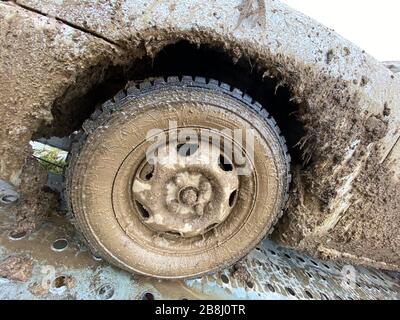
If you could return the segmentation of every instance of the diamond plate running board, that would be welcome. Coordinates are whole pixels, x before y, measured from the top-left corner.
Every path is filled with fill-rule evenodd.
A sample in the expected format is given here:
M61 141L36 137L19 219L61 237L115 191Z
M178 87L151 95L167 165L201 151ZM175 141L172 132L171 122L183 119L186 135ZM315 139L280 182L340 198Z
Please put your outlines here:
M137 275L133 275L112 266L91 255L79 240L74 228L64 217L55 215L43 224L39 230L29 236L10 234L14 222L7 206L2 206L0 210L0 275L0 299L189 299L400 299L400 281L395 275L375 270L345 265L335 262L325 262L317 260L291 250L280 247L269 241L265 240L245 258L234 266L215 274L196 279L183 281L170 281L153 279ZM11 265L13 259L19 259L17 264ZM9 261L11 270L6 268Z

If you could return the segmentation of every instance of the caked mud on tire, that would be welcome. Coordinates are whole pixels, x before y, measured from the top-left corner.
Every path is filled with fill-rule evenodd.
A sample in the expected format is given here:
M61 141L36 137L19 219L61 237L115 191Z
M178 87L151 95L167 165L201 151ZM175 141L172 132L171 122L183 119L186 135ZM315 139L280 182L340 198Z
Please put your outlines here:
M73 147L67 174L66 195L75 223L94 252L110 262L129 271L161 278L182 278L193 277L225 267L237 261L254 248L273 227L281 215L287 195L290 178L289 169L290 159L285 142L275 122L262 107L240 91L218 81L187 77L169 77L130 86L92 115L91 119L85 122L80 140ZM247 143L244 130L242 145L233 133L236 129L249 129L254 136L253 146ZM226 141L242 154L241 162L229 154L221 141ZM158 162L154 164L146 154L152 146ZM170 156L167 150L176 150L175 162L169 164ZM209 134L208 138L204 140L204 133Z

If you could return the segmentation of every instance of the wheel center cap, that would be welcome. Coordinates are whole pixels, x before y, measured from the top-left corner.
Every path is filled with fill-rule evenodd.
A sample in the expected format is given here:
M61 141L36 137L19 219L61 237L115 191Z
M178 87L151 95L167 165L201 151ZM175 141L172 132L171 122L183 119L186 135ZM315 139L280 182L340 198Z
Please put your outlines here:
M199 140L193 153L181 152L182 146L173 146L171 150L169 144L158 146L157 159L152 170L145 166L137 172L132 186L132 190L136 205L136 209L143 223L153 230L189 238L204 234L224 222L230 213L233 207L231 202L232 194L239 189L239 179L235 168L231 164L231 170L226 170L221 164L222 151L219 145L213 145L208 141ZM170 156L171 151L177 150L176 158Z
M193 206L197 203L198 197L198 191L196 188L192 187L186 187L181 190L179 194L179 198L180 202L188 206Z

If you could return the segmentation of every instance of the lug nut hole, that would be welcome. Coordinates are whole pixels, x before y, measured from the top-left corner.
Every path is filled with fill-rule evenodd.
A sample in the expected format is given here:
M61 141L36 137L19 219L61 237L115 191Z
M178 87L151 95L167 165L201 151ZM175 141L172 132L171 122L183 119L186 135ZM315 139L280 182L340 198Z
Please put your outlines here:
M179 144L177 147L177 151L179 155L186 157L193 156L191 155L195 154L199 147L197 144Z
M12 240L21 240L27 236L27 233L24 231L19 231L21 232L15 231L11 231L9 234L9 238Z
M19 198L15 195L4 195L0 198L0 202L7 205L10 204L15 203L18 199Z
M227 158L222 155L220 155L219 160L219 167L224 171L229 172L233 171L233 165L229 162Z
M139 176L140 179L148 181L153 177L154 171L154 165L150 164L151 163L146 163L142 168L140 171Z
M213 229L218 226L218 223L213 223L215 224L212 224L206 228L206 232L208 232L212 230Z
M171 231L167 231L164 233L170 236L176 237L180 237L182 235L178 232Z
M139 202L138 201L134 201L136 202L136 205L138 209L138 211L141 217L146 220L150 217L150 215L146 208Z
M237 197L237 190L236 190L232 192L229 198L229 206L232 207L235 205Z

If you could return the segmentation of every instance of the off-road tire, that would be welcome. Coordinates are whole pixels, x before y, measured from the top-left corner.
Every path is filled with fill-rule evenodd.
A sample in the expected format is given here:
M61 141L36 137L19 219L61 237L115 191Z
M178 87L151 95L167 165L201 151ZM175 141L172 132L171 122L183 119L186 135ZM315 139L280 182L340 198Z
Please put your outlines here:
M262 240L265 236L272 232L274 226L282 214L284 206L287 200L289 186L291 179L290 170L290 157L285 141L275 121L260 104L239 90L224 83L199 77L190 77L186 76L181 78L176 77L160 78L154 79L137 84L129 84L112 99L103 104L83 125L82 131L73 144L66 173L66 182L65 195L73 222L85 239L88 246L96 255L128 271L161 278L189 278L215 271L233 264L244 256ZM251 239L243 248L238 242L238 250L232 252L221 261L214 263L211 259L208 267L201 263L185 266L191 258L187 252L183 254L181 267L173 268L179 261L179 252L166 254L163 267L152 266L152 261L144 257L142 262L129 255L136 254L123 247L130 245L128 239L110 249L111 238L118 237L112 233L117 233L118 225L113 223L109 225L110 231L106 239L101 237L94 229L100 224L106 224L109 220L103 219L108 209L113 208L113 204L106 207L96 207L97 212L93 212L94 199L99 199L101 195L93 195L93 190L98 190L92 185L89 193L84 182L93 178L92 165L94 160L91 154L102 147L103 153L112 152L113 146L102 144L102 135L120 122L141 114L153 97L158 97L163 94L165 98L171 97L172 102L182 96L186 99L195 101L202 94L211 97L217 105L219 100L232 105L237 105L239 109L244 110L241 116L253 118L262 127L263 142L270 149L271 163L274 167L270 177L262 180L275 180L268 185L273 187L274 198L265 214L260 217L269 216L260 222L262 225L259 229L255 221L246 222L241 228L246 229ZM217 261L218 251L226 249L223 242L212 249ZM102 194L104 203L109 203L111 194ZM88 215L97 216L98 222L88 221ZM269 197L269 194L258 194L258 197ZM168 260L173 256L175 257L173 264ZM155 259L154 263L159 265L161 260ZM99 182L104 177L97 177L95 181ZM155 104L163 104L158 99ZM164 254L157 249L158 255ZM217 108L224 108L222 103ZM257 229L257 234L252 233ZM187 254L189 258L183 258ZM223 239L227 242L232 240ZM229 247L232 251L234 246ZM124 233L122 229L118 231ZM137 134L133 132L128 134Z

